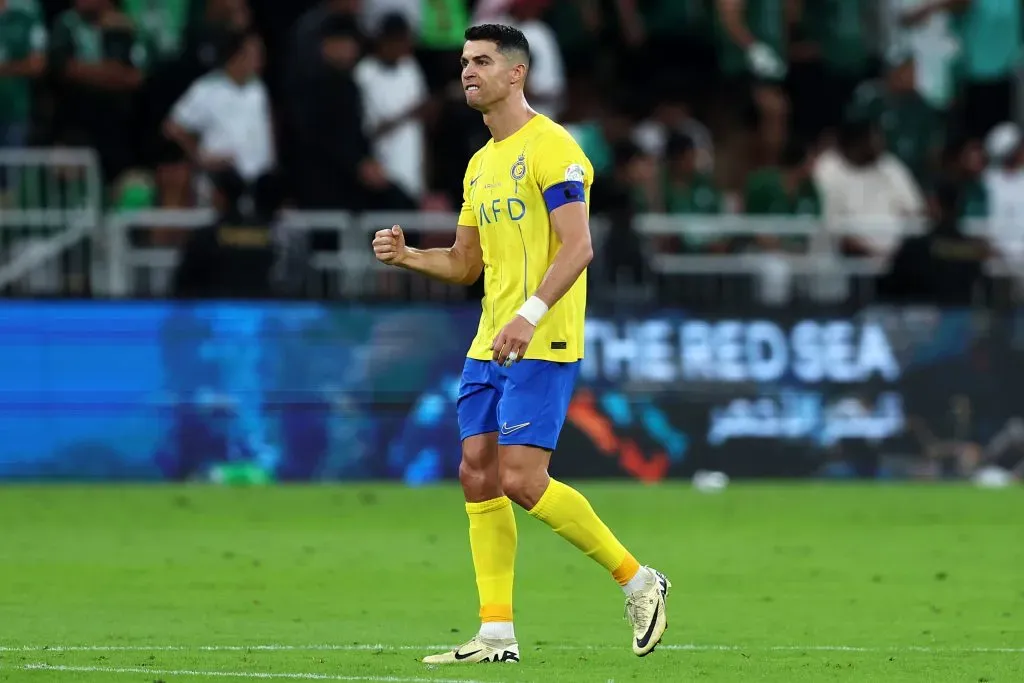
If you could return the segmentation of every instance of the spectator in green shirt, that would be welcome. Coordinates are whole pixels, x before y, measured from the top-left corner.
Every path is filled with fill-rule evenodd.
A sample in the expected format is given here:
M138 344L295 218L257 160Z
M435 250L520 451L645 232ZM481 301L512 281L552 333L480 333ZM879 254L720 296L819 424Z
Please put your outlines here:
M600 54L600 35L603 19L599 0L566 0L549 4L543 19L555 31L567 74L571 79L586 77L595 70L595 57Z
M426 75L428 84L431 89L441 89L459 79L459 58L465 41L464 34L470 23L470 13L466 0L422 0L422 22L420 29L417 57Z
M609 172L595 179L592 211L606 218L608 230L605 240L598 251L600 260L596 263L592 273L604 272L613 283L640 284L650 275L643 241L634 228L634 221L638 211L637 198L643 187L649 187L657 181L657 167L655 159L629 140L622 140L615 144L610 153L612 157ZM668 249L672 250L672 238L656 238L652 240L655 246L668 244Z
M989 214L988 194L983 178L986 162L984 149L980 141L971 137L951 141L943 151L943 175L956 183L960 188L960 217L966 219L986 218Z
M818 156L815 149L795 139L788 145L780 165L761 169L749 176L744 195L744 207L746 215L761 216L803 216L820 217L822 213L822 204L818 189L813 180L813 169ZM805 245L805 240L796 237L779 239L771 236L758 236L758 242L762 247L787 250L796 249Z
M204 0L121 0L121 6L126 15L132 19L140 34L149 44L154 54L154 61L171 61L179 56L184 45L185 34L190 22L200 16L203 8Z
M644 50L650 61L642 75L648 84L656 85L658 89L684 88L696 103L704 100L716 78L715 61L714 25L712 19L712 3L705 0L635 0L645 39Z
M805 9L796 30L799 34L799 40L795 35L791 50L795 62L799 51L806 59L799 70L806 73L806 77L790 84L796 128L811 139L815 139L823 130L834 128L839 122L854 90L864 79L870 76L874 61L869 34L868 12L876 4L868 0L815 0L804 3ZM793 75L798 71L794 64Z
M884 80L870 81L861 85L855 92L847 113L852 118L866 118L879 122L885 138L886 147L910 169L918 183L925 183L935 170L935 162L942 147L946 128L943 114L929 104L915 87L915 73L913 60L901 60L890 68Z
M632 138L634 123L632 113L626 105L626 96L620 93L601 102L598 92L585 89L572 104L574 110L567 112L565 128L580 146L594 167L597 178L612 173L615 165L614 148L619 143Z
M961 58L958 67L963 84L961 96L963 101L961 127L968 136L982 138L996 125L1012 118L1015 95L1015 72L1020 62L1024 39L1022 3L1017 0L929 0L903 17L904 23L911 25L919 23L936 13L948 11L954 13L961 46Z
M666 162L662 177L662 196L666 212L675 215L714 215L721 213L722 201L721 194L710 173L700 170L697 145L691 137L673 132L668 139L665 152ZM727 243L714 235L687 234L684 239L684 246L687 251L721 251Z
M718 214L721 210L721 195L713 180L711 174L701 171L698 162L698 149L694 140L688 136L674 133L667 140L665 154L667 163L663 173L663 193L666 211L672 214Z
M38 78L45 70L46 60L47 32L38 14L11 6L10 0L0 0L0 148L24 146L28 140L32 110L32 80Z
M953 9L962 9L956 17L962 50L961 73L964 83L962 96L964 101L963 124L968 133L981 138L998 124L1013 118L1015 91L1015 72L1020 62L1022 46L1022 3L1014 0L960 0Z
M769 216L773 215L802 216L821 216L821 199L812 177L812 172L817 156L814 150L801 142L794 141L788 145L781 164L776 167L763 168L749 176L744 196L744 210L747 215Z
M783 85L788 69L786 58L789 18L784 0L716 0L715 23L719 65L727 82L729 93L727 110L737 111L748 110L752 103L756 119L757 145L747 140L729 157L746 160L752 158L769 165L777 163L784 146L789 125L790 107ZM747 168L737 168L728 184L741 187Z
M720 67L727 77L745 76L764 82L779 84L784 80L787 72L786 51L789 38L788 31L789 18L784 0L716 0L716 24Z
M54 30L50 56L53 69L61 84L57 105L57 133L59 137L82 136L98 151L106 181L111 182L135 163L137 154L136 125L136 94L143 83L148 54L145 44L137 36L130 20L114 8L110 0L75 0L75 7L58 16Z

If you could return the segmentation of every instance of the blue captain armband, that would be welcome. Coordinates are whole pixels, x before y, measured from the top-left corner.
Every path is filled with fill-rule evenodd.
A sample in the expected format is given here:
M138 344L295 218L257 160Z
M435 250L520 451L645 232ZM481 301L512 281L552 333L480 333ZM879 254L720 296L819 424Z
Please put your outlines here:
M582 181L566 181L555 184L544 191L543 195L549 213L562 206L575 202L585 202L586 198L585 189Z

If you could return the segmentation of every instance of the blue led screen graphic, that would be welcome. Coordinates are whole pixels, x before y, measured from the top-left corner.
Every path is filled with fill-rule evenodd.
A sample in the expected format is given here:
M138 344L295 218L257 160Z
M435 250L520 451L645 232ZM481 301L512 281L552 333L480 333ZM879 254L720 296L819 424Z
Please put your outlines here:
M395 479L416 484L457 476L459 448L454 404L465 351L476 329L479 306L369 307L298 303L38 302L0 301L0 479L133 480L205 480L216 467L242 463L281 481ZM640 319L592 317L587 324L587 356L553 468L562 476L625 476L654 481L709 466L740 476L805 476L819 474L849 442L906 450L910 417L929 424L939 436L952 425L980 443L992 437L1024 404L1021 353L1021 315L983 316L967 311L877 309L851 315L791 312L777 316L712 317L671 310ZM966 399L973 408L968 421L950 417Z

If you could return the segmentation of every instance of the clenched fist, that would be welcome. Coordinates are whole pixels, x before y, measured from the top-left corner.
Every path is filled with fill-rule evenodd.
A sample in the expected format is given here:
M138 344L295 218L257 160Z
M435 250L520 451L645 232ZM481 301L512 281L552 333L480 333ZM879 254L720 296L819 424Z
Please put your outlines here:
M376 232L372 244L376 258L383 263L390 265L400 265L406 256L406 245L403 231L400 226L396 225L389 229L384 229Z

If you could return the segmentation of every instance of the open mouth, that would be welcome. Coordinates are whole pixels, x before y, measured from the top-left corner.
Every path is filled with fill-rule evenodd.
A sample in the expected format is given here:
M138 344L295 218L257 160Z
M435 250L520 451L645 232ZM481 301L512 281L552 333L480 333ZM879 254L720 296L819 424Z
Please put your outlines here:
M479 90L479 86L475 84L472 84L465 86L465 91L468 92L475 92Z

